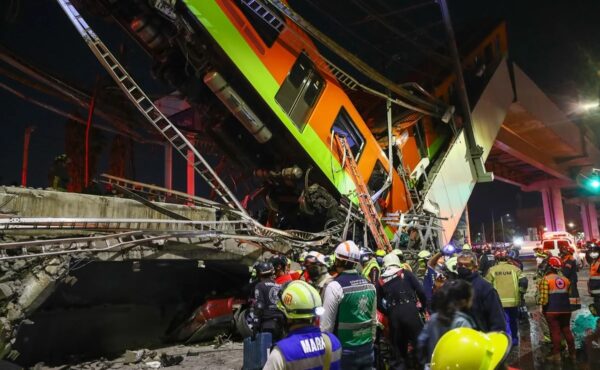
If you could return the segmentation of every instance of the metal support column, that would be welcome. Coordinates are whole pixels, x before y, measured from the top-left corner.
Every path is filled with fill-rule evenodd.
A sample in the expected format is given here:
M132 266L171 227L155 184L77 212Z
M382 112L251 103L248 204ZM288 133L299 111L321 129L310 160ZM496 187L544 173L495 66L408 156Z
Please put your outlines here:
M447 33L449 46L450 51L457 83L457 90L462 112L465 135L468 144L469 154L471 159L477 182L488 182L493 181L493 173L487 172L484 166L482 158L483 152L483 148L477 145L473 130L473 123L471 114L471 110L462 71L462 65L455 38L450 15L446 0L436 0L439 4Z
M566 229L562 200L562 196L560 188L556 187L549 187L541 190L544 210L545 221L548 231L565 231Z
M21 182L21 186L26 187L27 185L28 162L29 152L29 147L31 134L35 128L34 126L30 126L26 128L24 136L23 158L22 167L21 178L22 176Z

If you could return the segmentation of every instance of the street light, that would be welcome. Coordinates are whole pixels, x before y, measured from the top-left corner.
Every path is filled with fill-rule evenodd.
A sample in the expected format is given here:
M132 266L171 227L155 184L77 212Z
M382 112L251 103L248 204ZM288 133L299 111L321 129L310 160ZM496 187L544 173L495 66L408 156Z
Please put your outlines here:
M574 228L575 226L576 225L572 222L569 222L568 225L569 228Z

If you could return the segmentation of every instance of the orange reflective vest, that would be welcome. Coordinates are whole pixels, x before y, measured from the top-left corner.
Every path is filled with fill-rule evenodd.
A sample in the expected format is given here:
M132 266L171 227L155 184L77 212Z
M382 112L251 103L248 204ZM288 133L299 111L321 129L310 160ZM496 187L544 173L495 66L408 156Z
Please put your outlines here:
M544 307L546 313L570 313L571 311L570 307L569 292L570 282L568 278L552 273L544 277L548 284L548 304Z

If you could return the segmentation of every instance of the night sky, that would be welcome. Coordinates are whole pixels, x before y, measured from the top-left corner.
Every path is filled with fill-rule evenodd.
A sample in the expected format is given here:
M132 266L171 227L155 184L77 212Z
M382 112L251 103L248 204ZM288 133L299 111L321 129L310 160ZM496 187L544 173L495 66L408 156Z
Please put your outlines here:
M600 0L553 1L531 0L449 0L449 6L458 29L461 24L479 19L494 18L506 18L509 35L510 57L546 92L561 103L582 94L582 87L596 77L585 75L589 69L590 61L594 62L600 54L598 18L600 14ZM0 43L38 66L58 75L84 90L91 91L98 75L105 73L99 64L55 2L34 0L8 1L0 1ZM54 157L64 152L64 118L32 105L0 89L0 114L3 132L0 136L0 183L7 184L20 181L23 133L27 126L36 125L31 142L29 177L29 186L47 187L47 173ZM475 222L487 221L490 208L497 209L499 213L514 212L517 206L518 187L497 182L477 185L470 203L471 219ZM146 56L116 28L109 28L106 23L91 20L91 24L113 50L122 42L126 42L130 71L152 95L166 91L151 79ZM135 155L137 180L156 183L162 183L162 148L150 145L138 145ZM520 202L524 206L542 206L539 193L522 193ZM174 183L176 188L183 189L184 178L183 161L175 160ZM27 94L32 91L0 75L0 81ZM73 109L50 98L33 95L68 111ZM100 163L100 171L106 168L106 159ZM14 18L15 5L20 5Z

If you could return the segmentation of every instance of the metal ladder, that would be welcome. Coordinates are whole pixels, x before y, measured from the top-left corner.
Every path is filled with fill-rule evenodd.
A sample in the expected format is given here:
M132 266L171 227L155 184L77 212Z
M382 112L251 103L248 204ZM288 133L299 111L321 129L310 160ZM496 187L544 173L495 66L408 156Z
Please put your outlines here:
M209 164L183 134L162 113L127 72L96 34L95 34L69 0L56 0L59 4L87 44L106 70L129 99L147 119L172 145L183 157L188 158L184 150L190 150L195 156L194 169L209 185L229 207L238 209L242 214L247 215L246 211L239 202L235 196L219 177Z
M338 146L342 167L351 174L356 187L358 200L366 222L375 240L378 249L384 250L390 252L392 248L386 234L367 187L358 169L353 155L345 137L335 134L334 135Z
M405 227L412 227L416 229L421 241L421 249L426 249L429 245L433 250L441 248L439 235L443 232L443 228L440 223L443 219L432 215L428 215L420 213L388 213L382 219L389 225L396 227L399 231Z

